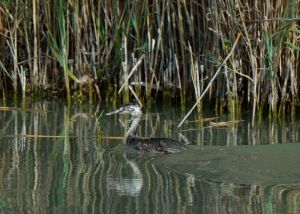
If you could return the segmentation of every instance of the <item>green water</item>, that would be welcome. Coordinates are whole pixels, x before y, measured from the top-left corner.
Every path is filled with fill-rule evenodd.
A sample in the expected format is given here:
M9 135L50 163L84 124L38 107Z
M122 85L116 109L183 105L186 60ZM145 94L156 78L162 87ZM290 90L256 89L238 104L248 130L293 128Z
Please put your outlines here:
M212 113L203 114L204 122L200 124L196 115L192 115L182 129L175 128L186 113L171 105L155 106L145 109L146 113L138 132L142 136L162 136L191 142L187 150L179 154L165 155L156 155L139 153L122 144L122 140L110 138L122 136L130 123L125 116L100 116L102 112L113 111L113 106L108 104L90 105L75 104L68 108L65 104L59 101L43 101L27 104L26 108L18 108L0 109L0 213L300 213L300 137L299 132L300 124L297 118L274 122L267 120L252 128L246 114L242 116L241 121L233 125L213 126L219 122L230 121L230 116L217 116ZM20 107L18 104L11 103L6 106ZM206 119L212 117L213 125Z

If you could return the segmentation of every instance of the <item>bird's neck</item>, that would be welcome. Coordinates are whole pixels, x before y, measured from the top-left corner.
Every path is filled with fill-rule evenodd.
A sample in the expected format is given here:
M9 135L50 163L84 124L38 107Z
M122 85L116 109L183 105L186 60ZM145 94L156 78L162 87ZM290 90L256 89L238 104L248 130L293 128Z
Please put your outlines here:
M127 138L127 137L132 136L134 136L135 135L140 122L142 117L142 112L140 112L140 113L133 117L132 119L133 119L130 127L125 135L125 142Z

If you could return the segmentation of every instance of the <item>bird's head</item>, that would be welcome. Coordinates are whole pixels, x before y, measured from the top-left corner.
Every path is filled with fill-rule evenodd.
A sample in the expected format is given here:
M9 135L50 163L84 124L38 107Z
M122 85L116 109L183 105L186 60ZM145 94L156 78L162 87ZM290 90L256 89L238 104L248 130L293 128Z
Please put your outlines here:
M113 111L106 114L107 116L115 114L129 114L133 117L136 117L140 115L142 111L141 110L141 106L140 106L137 104L129 103L131 104L128 104L124 105L117 109Z

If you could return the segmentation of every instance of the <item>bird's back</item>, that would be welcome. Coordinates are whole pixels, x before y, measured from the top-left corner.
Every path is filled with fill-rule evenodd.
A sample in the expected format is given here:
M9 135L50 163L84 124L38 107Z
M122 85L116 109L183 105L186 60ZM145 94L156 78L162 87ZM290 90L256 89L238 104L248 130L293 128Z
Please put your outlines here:
M141 138L133 136L128 136L126 140L126 144L131 147L137 150L152 152L157 153L174 153L182 151L186 149L186 146L182 144L175 140L168 138Z

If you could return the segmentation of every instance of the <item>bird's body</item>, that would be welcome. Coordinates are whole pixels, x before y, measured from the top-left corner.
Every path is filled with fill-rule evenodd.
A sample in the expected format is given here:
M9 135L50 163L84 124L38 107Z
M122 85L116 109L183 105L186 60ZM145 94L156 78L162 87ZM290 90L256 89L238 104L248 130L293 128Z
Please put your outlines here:
M125 139L124 140L125 144L137 150L158 153L163 153L165 154L170 153L174 153L179 152L186 149L186 146L182 144L175 140L168 138L152 137L154 138L143 138L135 136L138 127L142 117L142 114L141 107L135 104L127 104L112 112L106 114L106 115L119 114L130 114L132 117L132 121L131 125L129 129L125 135Z
M137 150L139 150L156 153L174 153L179 152L185 149L185 146L175 140L168 138L161 138L157 137L149 138L143 138L132 136L128 136L126 139L126 144L131 147Z

